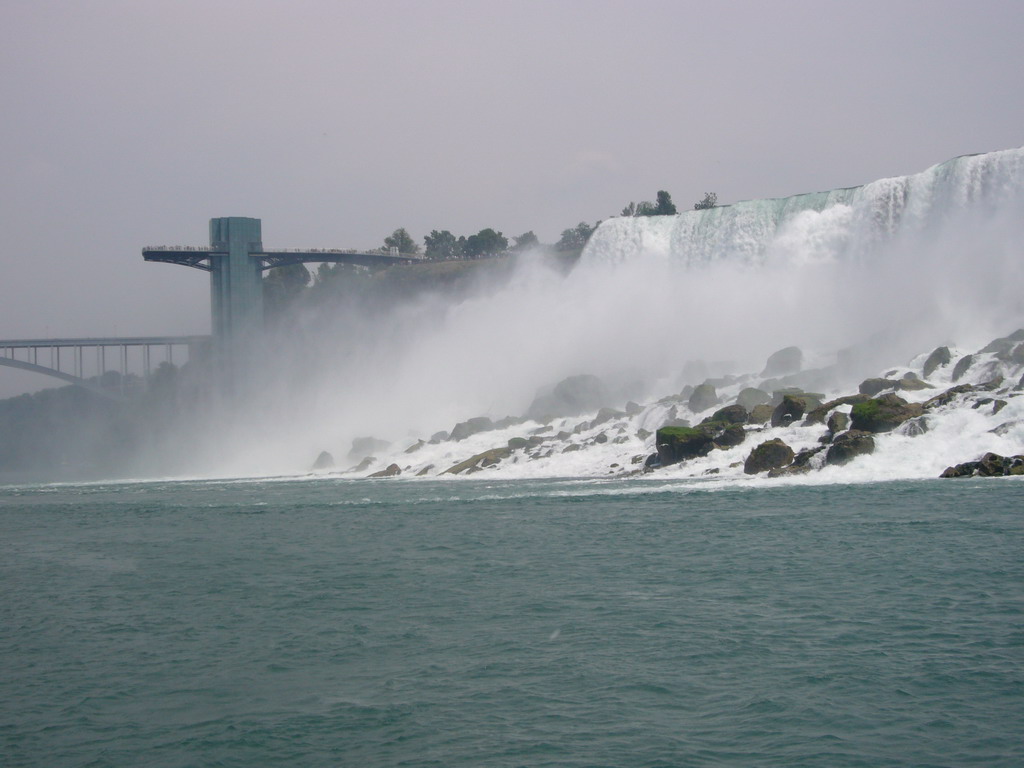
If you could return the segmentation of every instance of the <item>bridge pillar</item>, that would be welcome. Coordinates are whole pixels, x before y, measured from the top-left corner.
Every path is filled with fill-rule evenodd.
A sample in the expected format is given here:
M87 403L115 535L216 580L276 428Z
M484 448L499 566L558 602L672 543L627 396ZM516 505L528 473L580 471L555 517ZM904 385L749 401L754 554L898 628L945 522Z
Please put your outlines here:
M244 217L223 217L210 219L211 273L211 328L215 347L214 353L225 374L236 383L250 368L258 347L263 327L263 297L260 259L253 256L263 251L260 219Z

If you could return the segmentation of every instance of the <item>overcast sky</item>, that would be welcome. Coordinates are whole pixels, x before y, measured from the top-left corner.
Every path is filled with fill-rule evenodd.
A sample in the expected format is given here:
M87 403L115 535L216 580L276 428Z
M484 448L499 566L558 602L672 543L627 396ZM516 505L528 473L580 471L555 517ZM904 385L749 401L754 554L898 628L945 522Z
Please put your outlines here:
M490 226L511 237L532 229L543 242L555 242L564 228L614 215L627 203L667 189L682 210L711 190L724 202L841 187L918 171L958 155L1024 145L1024 2L864 2L496 1L334 2L248 0L67 2L4 0L0 3L0 139L3 149L0 216L0 338L205 333L209 331L208 276L187 268L142 262L145 244L206 244L211 216L261 217L268 247L374 247L401 225L419 241L433 228L467 235ZM1 377L29 376L36 387L54 382L2 368Z

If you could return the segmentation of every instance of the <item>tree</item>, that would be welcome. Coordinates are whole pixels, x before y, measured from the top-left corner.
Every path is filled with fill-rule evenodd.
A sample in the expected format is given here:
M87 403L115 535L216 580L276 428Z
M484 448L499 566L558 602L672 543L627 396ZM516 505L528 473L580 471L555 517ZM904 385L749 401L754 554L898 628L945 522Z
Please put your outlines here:
M384 238L385 248L397 248L398 252L404 254L415 254L419 252L419 248L417 244L404 228L398 228L389 237Z
M489 255L504 252L508 247L508 241L500 232L487 228L474 235L469 236L465 241L464 255L469 258L477 258L484 255Z
M425 254L428 259L439 260L448 260L462 258L462 247L458 239L449 230L438 231L433 229L430 234L424 237L425 247Z
M657 202L654 215L675 215L677 212L676 206L672 202L670 194L664 190L657 191Z
M265 316L269 319L273 319L283 314L298 298L304 291L310 279L310 273L304 264L296 263L270 269L262 282Z
M539 240L533 231L529 231L517 237L514 238L515 244L511 250L521 251L537 247L539 244Z
M702 200L694 204L694 210L705 210L713 208L717 206L717 194L713 192L707 192Z
M621 215L625 217L633 217L663 215L675 215L677 212L676 206L672 203L671 196L666 190L660 190L657 194L657 202L653 203L649 201L631 202L622 210Z
M561 235L560 239L556 245L556 250L563 251L582 249L597 226L600 222L595 223L595 225L591 226L585 222L580 222L575 228L564 230Z

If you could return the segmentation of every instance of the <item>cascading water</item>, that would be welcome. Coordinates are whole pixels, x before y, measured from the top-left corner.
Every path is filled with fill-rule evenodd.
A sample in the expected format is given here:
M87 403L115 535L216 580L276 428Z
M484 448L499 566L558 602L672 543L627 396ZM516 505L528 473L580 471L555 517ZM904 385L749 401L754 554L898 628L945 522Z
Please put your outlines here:
M519 446L486 468L506 476L604 476L632 471L654 448L654 430L675 419L695 424L710 414L690 409L683 388L714 376L722 405L746 386L772 390L795 386L830 396L851 394L862 380L899 367L923 376L921 354L948 344L955 360L1024 325L1024 148L954 159L916 175L875 181L865 186L770 200L756 200L668 217L616 218L601 224L570 274L549 269L540 255L523 254L502 284L454 300L424 293L370 314L357 302L340 302L310 318L303 344L283 343L261 387L260 419L241 418L230 428L213 428L202 460L219 474L277 474L306 470L323 449L338 457L338 467L358 478L396 464L403 476L436 476L482 452L506 453L509 439ZM1024 397L1012 396L1000 417L973 411L962 428L916 439L914 466L901 458L896 476L935 476L937 463L963 461L941 436L970 434L978 450L1024 451L1024 428L1012 427L996 440L985 435L1006 420L1024 419ZM595 424L596 411L552 415L553 420L520 418L558 382L584 373L602 380L608 397L600 404L625 413ZM759 375L769 354L792 344L804 350L804 368L798 381L767 381ZM721 471L720 479L735 476L746 445L712 454L721 467L701 461L668 472ZM500 426L462 439L444 438L456 423L487 416ZM988 355L960 381L983 383L1001 363ZM384 445L368 464L352 447L354 438L371 436ZM807 429L784 436L794 448L818 443L819 434ZM930 376L933 388L953 385L951 365ZM880 469L865 459L868 477L892 476L891 463ZM901 438L880 439L879 457ZM1004 370L1009 385L1022 375L1011 367Z
M971 208L994 210L1015 205L1019 208L1024 187L1024 148L955 158L918 174L879 180L862 186L774 199L751 200L705 210L685 212L673 217L618 217L602 222L588 243L583 256L586 261L617 262L642 253L664 255L691 265L729 259L756 265L771 256L774 248L793 239L796 231L805 230L804 248L811 251L815 260L826 258L853 258L866 256L897 234L919 233L940 225L951 216Z

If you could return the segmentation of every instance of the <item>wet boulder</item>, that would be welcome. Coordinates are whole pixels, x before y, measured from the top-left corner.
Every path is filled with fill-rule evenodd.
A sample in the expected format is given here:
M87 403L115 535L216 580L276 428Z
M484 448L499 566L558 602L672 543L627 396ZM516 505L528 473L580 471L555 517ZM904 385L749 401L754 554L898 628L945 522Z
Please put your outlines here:
M834 399L814 408L807 413L805 420L805 424L810 425L823 424L830 411L842 405L851 405L868 400L869 396L862 394L841 397Z
M958 360L954 367L951 378L952 382L957 382L969 369L973 364L975 359L974 355L967 354Z
M705 456L716 447L713 437L708 430L688 427L663 427L657 430L655 441L660 464L666 466L690 459Z
M390 464L387 468L371 474L367 478L384 478L397 476L401 474L401 468L396 464Z
M493 421L487 417L475 417L463 422L457 423L451 432L450 439L454 441L461 441L475 434L493 429L494 425Z
M737 397L736 403L744 408L749 412L756 406L762 404L768 404L771 400L771 396L763 390L752 387L746 387L740 391Z
M886 393L877 398L873 398L853 406L851 413L851 429L874 433L887 432L893 430L905 421L923 415L924 407L918 403L910 403L893 393Z
M748 419L748 423L753 424L764 424L770 421L774 409L770 404L764 403L755 406L750 411Z
M796 395L785 395L781 403L774 410L771 417L771 427L787 426L802 420L806 409L806 400Z
M717 410L711 416L704 420L704 423L746 424L749 415L747 409L738 404L733 404Z
M874 452L875 444L871 433L854 429L837 436L827 450L825 461L829 465L844 465L861 455L868 455Z
M773 439L760 444L753 449L744 462L743 468L744 474L757 474L786 466L792 463L794 456L793 450L782 439Z
M550 393L540 394L536 397L526 413L528 417L534 419L557 416L576 416L588 412L594 412L606 404L610 397L605 384L597 377L588 373L565 378L556 384Z
M928 357L925 361L923 367L923 375L927 378L932 375L934 371L949 364L952 359L951 353L948 347L944 346L935 349Z
M688 406L693 413L697 413L708 409L717 405L719 401L715 387L709 383L704 383L695 387L688 400Z
M311 468L314 471L331 469L336 465L333 456L327 451L322 451L318 456Z
M353 438L352 446L348 454L348 458L354 458L365 457L386 450L391 444L387 441L378 439L371 436Z
M781 376L801 371L803 359L802 351L797 346L791 346L779 350L770 355L760 377L770 377Z
M864 395L871 397L887 389L895 389L898 382L895 380L887 378L870 378L863 381L859 386L859 392Z
M990 452L983 455L980 460L960 464L949 467L939 475L943 478L970 477L976 476L991 477L1013 475L1024 475L1024 455L1004 456Z
M485 467L494 466L502 460L509 457L512 452L509 447L505 447L497 448L482 452L454 465L443 472L442 474L456 474L467 473L478 470Z

